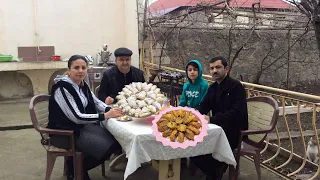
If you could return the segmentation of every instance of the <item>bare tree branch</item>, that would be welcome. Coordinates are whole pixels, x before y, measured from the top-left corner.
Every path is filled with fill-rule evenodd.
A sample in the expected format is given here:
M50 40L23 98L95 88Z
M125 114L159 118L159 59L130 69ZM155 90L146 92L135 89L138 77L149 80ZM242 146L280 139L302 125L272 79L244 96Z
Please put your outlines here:
M277 62L287 53L288 53L288 50L287 50L281 54L278 58L268 65L262 69L263 71L269 68ZM304 33L300 35L298 39L293 42L290 47L291 48L300 40L309 32L307 31L304 32Z
M229 65L230 66L229 69L230 67L229 73L232 69L232 67L235 61L238 57L240 53L243 49L244 47L248 42L251 38L253 34L254 30L255 32L256 20L256 16L255 5L260 5L260 3L253 3L252 6L252 10L254 15L253 24L250 33L248 37L245 41L236 52Z
M206 60L213 55L220 54L228 57L230 69L238 75L240 71L235 65L236 61L244 61L240 63L242 69L248 62L254 64L258 60L257 75L256 69L246 73L255 75L249 77L253 79L254 83L260 83L264 75L273 71L277 71L276 68L281 67L281 69L278 73L283 73L283 70L288 69L286 65L290 62L295 62L290 59L284 63L285 57L289 52L291 47L301 44L304 38L303 45L311 47L305 39L307 33L312 30L311 23L306 26L305 22L307 18L299 13L295 10L287 14L280 12L266 12L260 11L259 3L253 4L250 13L249 8L239 10L230 6L226 2L224 7L218 7L206 4L199 4L195 7L178 9L161 17L153 18L147 25L152 33L151 33L157 48L157 61L159 58L159 68L165 55L171 59L171 65L181 69L190 58L199 58L200 61ZM283 48L286 43L281 39L287 39L283 35L283 30L293 30L304 31L288 46L288 50ZM300 4L295 3L302 13L303 10L311 16L314 16ZM316 0L304 0L312 4L309 8L314 8L314 4ZM264 32L270 30L271 40ZM306 63L298 58L297 63ZM215 19L213 21L208 20L208 16ZM297 54L296 51L293 57L296 58ZM313 22L310 17L308 22ZM242 56L249 58L241 59Z
M301 0L300 4L302 5L304 9L310 12L313 12L314 10L314 8L313 8L311 3L307 0Z

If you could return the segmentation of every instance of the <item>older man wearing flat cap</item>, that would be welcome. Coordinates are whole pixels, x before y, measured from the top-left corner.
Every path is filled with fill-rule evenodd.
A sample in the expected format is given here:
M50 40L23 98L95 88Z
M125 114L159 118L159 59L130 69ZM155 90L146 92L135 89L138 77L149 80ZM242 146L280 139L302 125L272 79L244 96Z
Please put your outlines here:
M115 98L125 85L127 85L133 82L145 82L144 75L143 71L135 67L131 66L131 59L132 51L126 48L119 48L115 50L114 54L116 58L116 66L113 67L106 71L103 76L100 84L100 88L98 94L98 98L102 101L109 105L113 103L115 103Z

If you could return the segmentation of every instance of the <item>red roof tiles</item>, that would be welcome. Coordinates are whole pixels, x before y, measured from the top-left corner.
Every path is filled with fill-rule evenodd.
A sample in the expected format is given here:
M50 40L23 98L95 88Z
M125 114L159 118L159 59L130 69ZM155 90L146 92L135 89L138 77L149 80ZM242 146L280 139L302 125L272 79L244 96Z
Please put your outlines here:
M164 10L170 8L174 8L182 6L194 6L200 3L212 3L212 4L222 1L220 0L158 0L150 5L149 8L150 12L159 11ZM252 3L260 2L261 8L275 8L288 9L294 7L288 3L287 3L282 0L231 0L230 2L230 6L233 7L252 7Z

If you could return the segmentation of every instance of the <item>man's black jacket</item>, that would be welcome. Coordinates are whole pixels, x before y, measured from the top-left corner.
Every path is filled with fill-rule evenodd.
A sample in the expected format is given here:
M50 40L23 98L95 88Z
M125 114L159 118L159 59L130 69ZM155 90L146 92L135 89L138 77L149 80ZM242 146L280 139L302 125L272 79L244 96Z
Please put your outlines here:
M118 92L121 92L125 85L127 85L133 82L145 82L144 75L143 71L137 68L132 66L130 67L130 71L126 74L121 73L118 68L115 66L105 71L101 81L99 90L98 94L98 98L105 103L105 99L109 96L115 99L115 104L116 100L115 98L118 94Z
M231 147L233 149L237 148L238 142L240 135L240 130L248 130L248 115L247 110L246 95L245 90L241 83L237 80L231 78L228 76L219 84L216 82L211 85L208 90L207 94L198 108L199 112L203 114L207 114L211 109L212 113L212 117L210 119L210 123L212 123L222 127L225 132Z

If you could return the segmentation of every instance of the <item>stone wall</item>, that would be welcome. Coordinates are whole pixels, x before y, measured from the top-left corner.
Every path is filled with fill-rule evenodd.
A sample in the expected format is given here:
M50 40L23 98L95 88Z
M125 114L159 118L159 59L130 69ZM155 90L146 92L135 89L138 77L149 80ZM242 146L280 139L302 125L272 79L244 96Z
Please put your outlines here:
M29 77L23 73L15 72L11 71L9 72L0 72L0 85L1 83L0 92L0 99L9 98L14 98L29 97L33 95L33 86L31 81Z
M239 80L241 74L244 81L258 83L264 85L315 94L320 94L316 92L320 84L318 81L320 76L318 68L320 67L319 54L313 30L301 37L305 30L291 30L288 35L288 30L256 30L252 35L248 42L240 52L233 65L231 75ZM210 58L219 55L229 58L229 42L232 42L230 46L232 50L230 54L230 61L237 51L244 43L250 35L251 30L232 30L230 34L228 30L203 30L181 29L180 32L174 30L165 46L165 56L170 57L170 66L181 69L183 69L185 64L192 59L198 59L204 64L208 64ZM209 67L204 65L204 70L205 74L209 74ZM289 50L290 54L288 56L288 43L292 46ZM256 77L262 69L260 78ZM159 57L155 57L156 62Z

